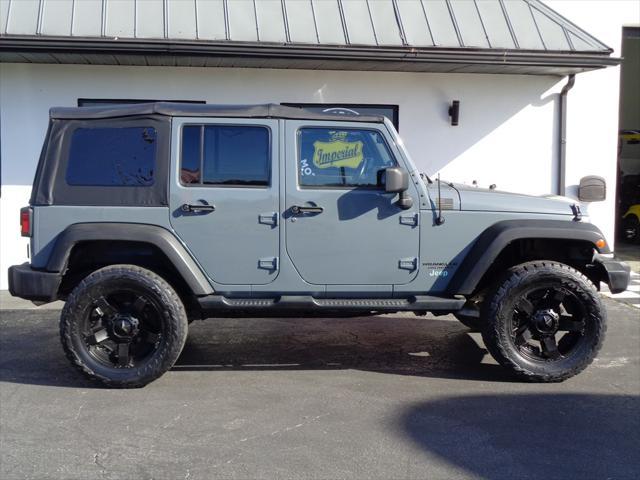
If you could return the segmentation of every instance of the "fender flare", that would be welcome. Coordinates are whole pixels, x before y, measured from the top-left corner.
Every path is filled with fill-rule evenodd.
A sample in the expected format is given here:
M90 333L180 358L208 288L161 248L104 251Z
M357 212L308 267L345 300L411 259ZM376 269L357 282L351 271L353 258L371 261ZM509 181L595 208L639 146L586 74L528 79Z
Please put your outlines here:
M166 229L157 225L122 223L81 223L70 225L57 237L54 247L47 264L46 270L50 272L66 272L70 253L73 247L80 242L93 241L131 241L150 244L162 251L186 282L194 294L200 296L214 293L213 289L199 266L186 249L173 233Z
M592 244L595 251L602 254L612 253L607 245L602 248L595 247L596 242L600 239L604 239L602 232L592 224L573 221L555 220L506 220L497 222L486 229L481 233L467 254L451 280L447 289L450 294L471 295L475 290L484 275L502 251L511 243L516 240L527 239L560 239L584 241Z

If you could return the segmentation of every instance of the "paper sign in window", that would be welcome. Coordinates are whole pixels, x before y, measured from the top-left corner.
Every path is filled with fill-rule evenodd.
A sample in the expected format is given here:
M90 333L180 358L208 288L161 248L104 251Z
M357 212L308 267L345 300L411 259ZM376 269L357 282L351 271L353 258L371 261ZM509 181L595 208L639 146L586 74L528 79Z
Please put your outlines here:
M359 141L349 142L345 140L348 132L334 132L332 136L331 140L327 142L323 141L314 141L313 164L318 168L323 169L333 167L340 167L357 168L362 162L364 158L363 151L363 142Z

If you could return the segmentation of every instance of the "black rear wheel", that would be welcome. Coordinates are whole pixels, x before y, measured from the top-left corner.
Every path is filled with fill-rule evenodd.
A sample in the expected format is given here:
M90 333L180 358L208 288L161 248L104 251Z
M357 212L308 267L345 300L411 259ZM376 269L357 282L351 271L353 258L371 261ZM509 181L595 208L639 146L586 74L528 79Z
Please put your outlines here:
M116 265L101 269L89 275L74 289L63 310L60 323L62 344L68 357L83 373L109 386L122 387L138 387L147 384L160 376L174 364L183 348L187 331L187 322L185 310L177 294L166 281L151 271L132 265Z
M568 266L560 263L539 261L523 264L510 269L486 304L484 310L483 338L488 349L497 361L523 378L534 381L561 381L578 373L591 363L601 346L606 329L606 315L594 286L583 274Z

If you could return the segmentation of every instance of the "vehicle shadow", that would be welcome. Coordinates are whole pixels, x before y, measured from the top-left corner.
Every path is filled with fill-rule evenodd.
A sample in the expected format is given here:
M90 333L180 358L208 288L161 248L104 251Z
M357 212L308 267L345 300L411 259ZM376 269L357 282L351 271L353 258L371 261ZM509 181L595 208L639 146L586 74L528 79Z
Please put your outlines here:
M624 479L637 478L640 467L640 457L637 450L640 443L640 396L584 394L571 394L530 394L480 395L443 398L410 406L400 414L393 428L404 438L408 437L430 458L436 455L466 472L465 476L496 479L566 479L570 478L599 479L609 478Z
M449 317L445 319L390 315L381 317L337 318L310 318L211 319L192 323L186 345L173 370L178 371L211 370L357 369L395 375L408 375L441 378L456 378L484 381L513 381L509 374L496 364L482 362L487 353L469 334L467 328ZM0 382L89 388L98 386L85 379L73 369L64 355L58 339L57 320L59 313L54 311L10 312L4 311L0 325Z
M193 324L186 346L173 370L316 369L355 369L392 374L444 378L462 378L474 380L513 381L512 377L496 364L482 363L487 353L469 333L468 329L450 317L444 318L387 315L380 317L337 318L305 318L215 319Z

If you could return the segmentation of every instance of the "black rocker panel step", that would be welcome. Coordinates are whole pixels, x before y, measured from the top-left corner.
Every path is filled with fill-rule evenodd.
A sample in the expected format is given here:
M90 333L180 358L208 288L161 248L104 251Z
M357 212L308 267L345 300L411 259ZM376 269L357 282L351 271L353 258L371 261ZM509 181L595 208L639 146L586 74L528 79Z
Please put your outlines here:
M455 311L461 309L465 303L465 298L449 297L442 297L423 295L395 299L373 298L317 298L310 296L285 295L275 298L233 298L220 295L209 295L198 299L201 307L206 310L239 309L286 309L297 308L341 310L410 311Z

